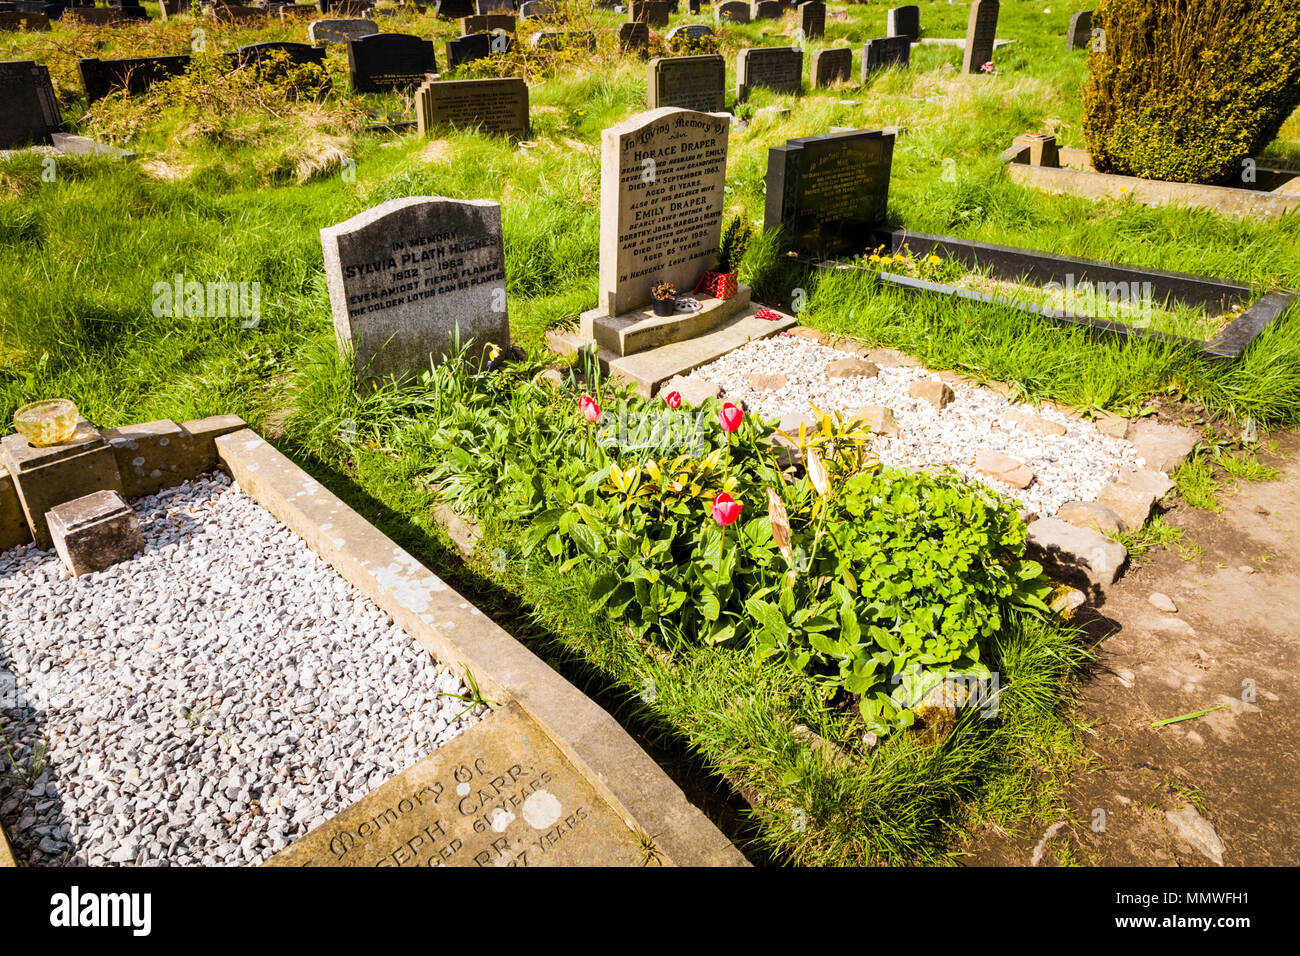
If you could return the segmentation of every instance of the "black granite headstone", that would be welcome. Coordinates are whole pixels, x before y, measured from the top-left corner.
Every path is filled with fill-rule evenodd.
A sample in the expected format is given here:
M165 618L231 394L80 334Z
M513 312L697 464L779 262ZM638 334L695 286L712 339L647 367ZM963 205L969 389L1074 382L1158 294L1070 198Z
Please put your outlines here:
M877 130L857 130L788 140L784 146L770 147L766 181L765 228L781 230L782 248L805 255L823 258L863 251L871 244L873 230L885 224L894 135Z
M869 39L864 46L861 70L861 82L865 83L872 72L892 66L907 67L910 62L911 41L905 35L895 37Z
M436 16L445 19L457 19L468 16L476 15L475 3L471 0L436 0L435 9Z
M904 36L913 41L920 40L920 16L919 7L914 5L891 8L887 13L887 34L892 37Z
M188 55L177 55L104 60L92 58L78 59L78 68L88 101L94 102L117 90L124 90L133 95L144 94L156 81L185 73L192 58Z
M476 33L461 36L445 42L445 53L446 67L451 68L471 61L488 57L492 55L492 35L488 33Z
M50 144L50 133L59 130L61 120L51 80L47 68L32 61L0 61L0 150L31 144Z
M825 34L826 12L825 4L816 0L807 0L798 6L797 13L798 28L803 31L804 39L822 39Z
M353 89L358 92L377 92L399 88L414 88L424 82L427 73L438 72L433 42L413 35L390 33L380 33L349 42L348 47L349 70Z

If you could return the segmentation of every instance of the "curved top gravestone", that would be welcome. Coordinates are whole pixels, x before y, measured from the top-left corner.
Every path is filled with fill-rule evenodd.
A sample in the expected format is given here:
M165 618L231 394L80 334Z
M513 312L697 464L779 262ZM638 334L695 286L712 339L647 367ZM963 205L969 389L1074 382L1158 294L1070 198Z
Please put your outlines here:
M320 230L332 314L342 356L351 355L358 376L364 380L394 376L401 381L418 375L446 357L454 333L463 345L473 339L472 356L476 361L488 346L508 347L509 329L500 206L496 202L419 196L390 200L341 223Z
M437 72L433 41L412 35L393 33L377 33L347 43L349 66L353 89L358 92L377 92L396 88L415 87L425 81L426 74Z
M347 18L345 19L324 19L312 21L308 28L308 35L311 43L319 45L330 43L344 43L378 33L379 29L375 21L361 18Z

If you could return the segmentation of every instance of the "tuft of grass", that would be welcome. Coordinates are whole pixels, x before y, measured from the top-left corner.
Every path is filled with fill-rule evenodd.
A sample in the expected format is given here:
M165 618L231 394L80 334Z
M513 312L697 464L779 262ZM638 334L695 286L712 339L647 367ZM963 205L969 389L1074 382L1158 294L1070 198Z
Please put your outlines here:
M1184 529L1169 523L1163 515L1157 515L1149 520L1142 528L1131 531L1119 532L1109 536L1118 541L1126 547L1129 553L1130 561L1136 562L1153 549L1179 543L1185 534Z
M1192 507L1217 513L1222 512L1222 506L1219 500L1221 486L1208 459L1202 458L1195 458L1184 463L1173 473L1172 477L1182 498Z

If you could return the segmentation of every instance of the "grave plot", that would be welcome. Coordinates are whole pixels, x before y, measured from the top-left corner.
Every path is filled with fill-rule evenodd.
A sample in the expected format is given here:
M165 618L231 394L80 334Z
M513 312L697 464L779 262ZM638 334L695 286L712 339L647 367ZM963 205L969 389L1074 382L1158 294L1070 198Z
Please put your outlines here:
M0 553L0 723L19 765L39 772L32 780L0 779L0 817L19 861L32 865L224 865L261 863L475 723L485 710L461 699L470 689L221 472L216 472L132 502L145 536L144 552L105 571L70 579L54 553L29 545Z

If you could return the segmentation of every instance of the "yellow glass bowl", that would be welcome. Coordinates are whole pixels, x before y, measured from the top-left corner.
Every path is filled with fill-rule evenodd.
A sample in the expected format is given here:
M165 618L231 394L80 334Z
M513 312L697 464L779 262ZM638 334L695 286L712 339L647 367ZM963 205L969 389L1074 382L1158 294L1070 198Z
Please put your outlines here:
M14 415L14 425L17 432L25 437L33 447L44 447L63 443L73 438L79 419L77 407L70 400L58 399L30 403L19 408Z

